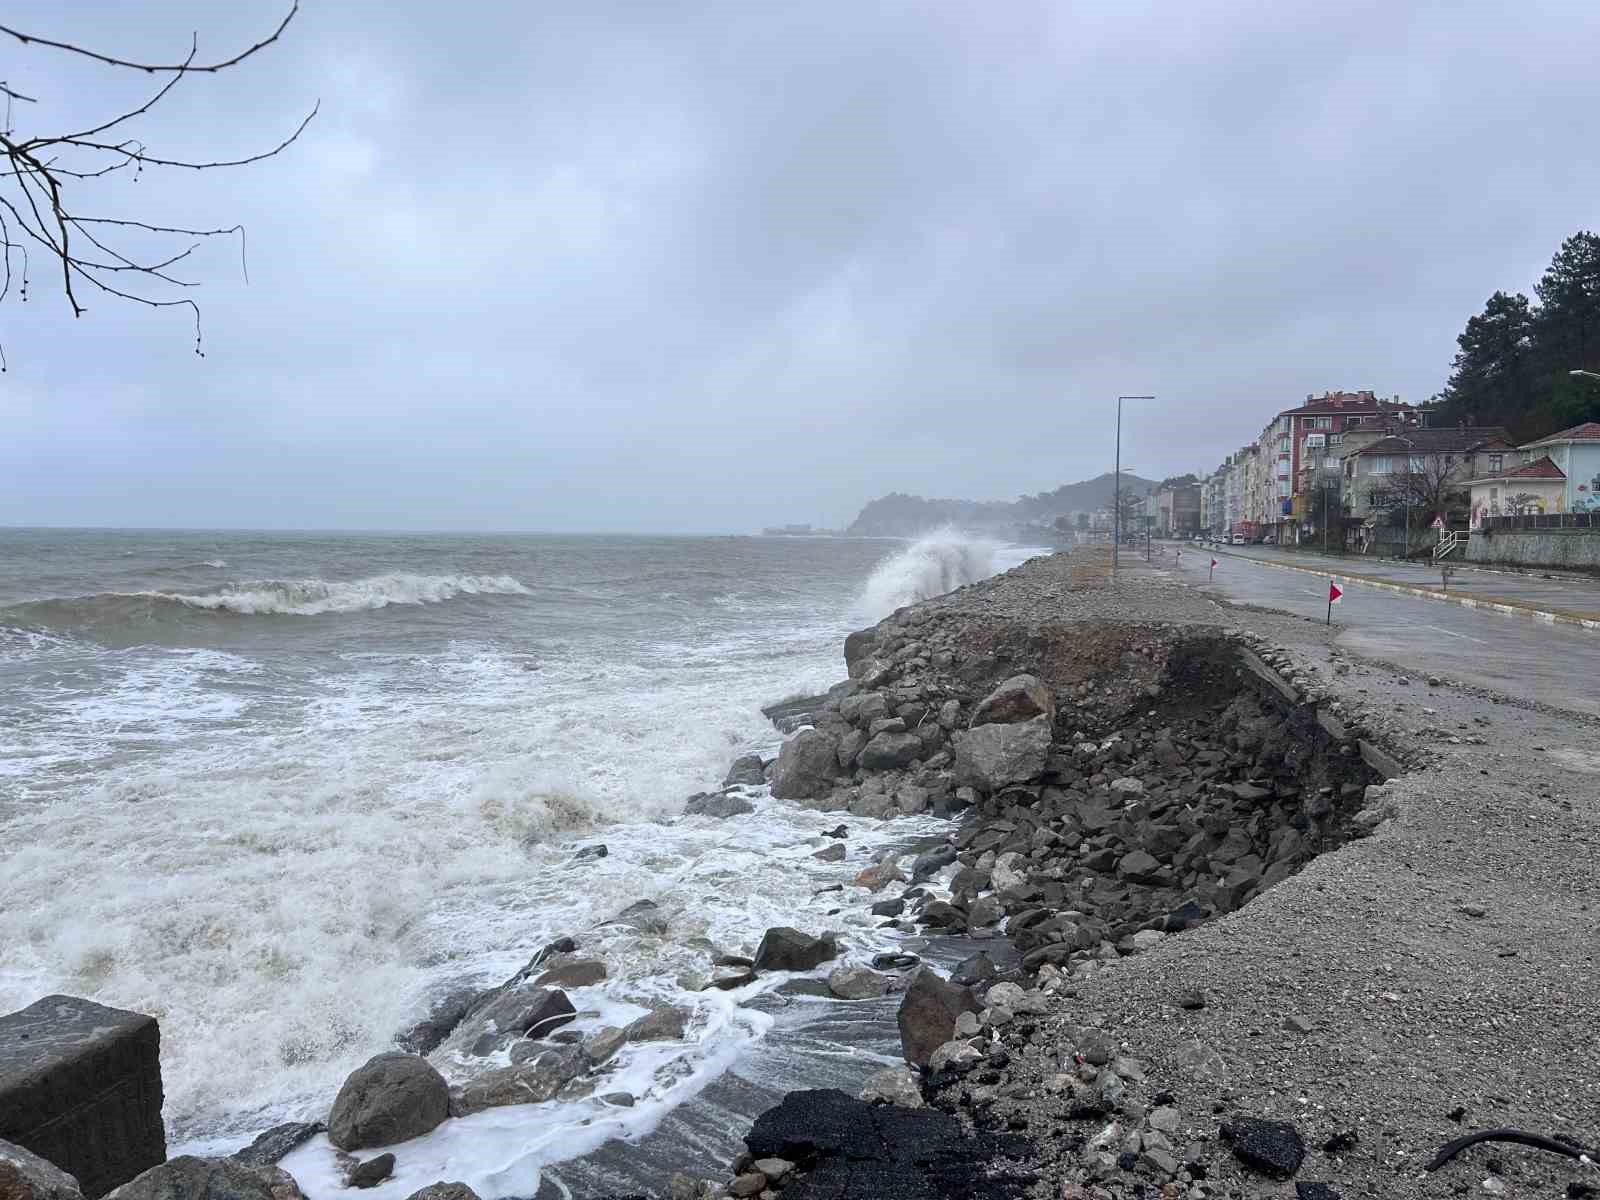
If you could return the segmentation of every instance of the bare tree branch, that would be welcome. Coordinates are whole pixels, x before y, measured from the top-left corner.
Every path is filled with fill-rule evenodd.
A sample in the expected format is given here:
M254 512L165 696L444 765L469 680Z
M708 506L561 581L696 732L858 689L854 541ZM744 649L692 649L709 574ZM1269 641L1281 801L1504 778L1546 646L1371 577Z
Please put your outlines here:
M92 181L132 168L136 176L147 167L201 171L251 165L279 155L298 140L321 109L318 101L289 135L267 150L242 157L195 161L153 154L141 139L131 136L115 142L102 139L104 133L150 114L186 75L224 71L276 42L299 11L299 0L295 0L271 35L229 58L197 64L198 36L192 37L190 51L182 61L169 64L138 62L0 26L0 32L24 44L72 53L115 68L172 75L141 104L76 132L17 137L8 126L0 134L5 169L0 170L0 258L3 262L0 302L13 295L13 251L21 256L20 300L26 300L30 280L28 243L44 248L60 266L63 293L75 318L86 311L83 298L94 293L156 309L187 306L195 317L196 353L203 355L200 310L192 299L163 295L153 288L193 288L199 283L170 273L170 268L187 259L208 239L239 235L242 278L249 283L244 227L191 228L124 216L83 214L76 203L79 193ZM38 102L0 81L6 101ZM169 239L169 244L152 252L151 239ZM0 372L7 367L0 347Z
M79 55L110 66L138 70L152 73L217 72L237 64L276 42L297 14L300 0L294 0L289 11L271 35L230 58L214 63L196 65L192 63L193 52L189 61L168 65L135 62L104 54L68 43L52 40L21 32L8 26L0 25L0 34L9 35L25 45L38 45Z

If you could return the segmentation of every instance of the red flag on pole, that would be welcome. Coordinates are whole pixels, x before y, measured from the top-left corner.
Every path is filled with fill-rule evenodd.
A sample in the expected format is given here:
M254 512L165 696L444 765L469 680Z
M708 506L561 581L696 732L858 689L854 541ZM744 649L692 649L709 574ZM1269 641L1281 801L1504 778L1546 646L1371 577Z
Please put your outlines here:
M1331 611L1333 604L1339 601L1342 597L1342 591L1336 583L1330 579L1329 584L1327 614L1325 624L1331 625Z

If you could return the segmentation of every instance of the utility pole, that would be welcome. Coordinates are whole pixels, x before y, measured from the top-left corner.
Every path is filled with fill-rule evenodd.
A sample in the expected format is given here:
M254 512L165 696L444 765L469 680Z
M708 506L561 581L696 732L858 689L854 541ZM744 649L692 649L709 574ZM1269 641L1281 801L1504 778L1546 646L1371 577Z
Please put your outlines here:
M1152 400L1156 398L1152 395L1122 395L1117 398L1116 437L1114 495L1114 521L1112 575L1114 580L1117 572L1122 522L1122 511L1120 499L1121 484L1120 463L1120 437L1122 410L1122 401L1127 400Z

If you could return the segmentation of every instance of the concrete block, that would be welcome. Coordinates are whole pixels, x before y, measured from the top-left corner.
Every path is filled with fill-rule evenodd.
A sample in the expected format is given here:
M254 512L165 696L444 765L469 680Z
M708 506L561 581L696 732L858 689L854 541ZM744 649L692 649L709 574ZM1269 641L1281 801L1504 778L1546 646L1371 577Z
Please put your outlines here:
M78 1178L84 1196L92 1200L166 1159L158 1025L153 1017L106 1007L78 998L55 994L0 1019L0 1138L28 1149Z

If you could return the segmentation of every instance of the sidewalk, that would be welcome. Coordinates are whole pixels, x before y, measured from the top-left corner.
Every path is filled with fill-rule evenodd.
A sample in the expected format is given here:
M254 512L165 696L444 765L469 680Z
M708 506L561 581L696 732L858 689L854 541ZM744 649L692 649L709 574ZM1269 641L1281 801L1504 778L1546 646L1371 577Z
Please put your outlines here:
M1378 560L1328 557L1288 552L1265 547L1211 547L1198 544L1182 547L1186 552L1251 560L1264 566L1293 570L1346 582L1476 608L1529 617L1549 623L1569 624L1600 631L1600 584L1574 579L1549 579L1479 570L1463 565L1455 567L1446 591L1437 567Z

